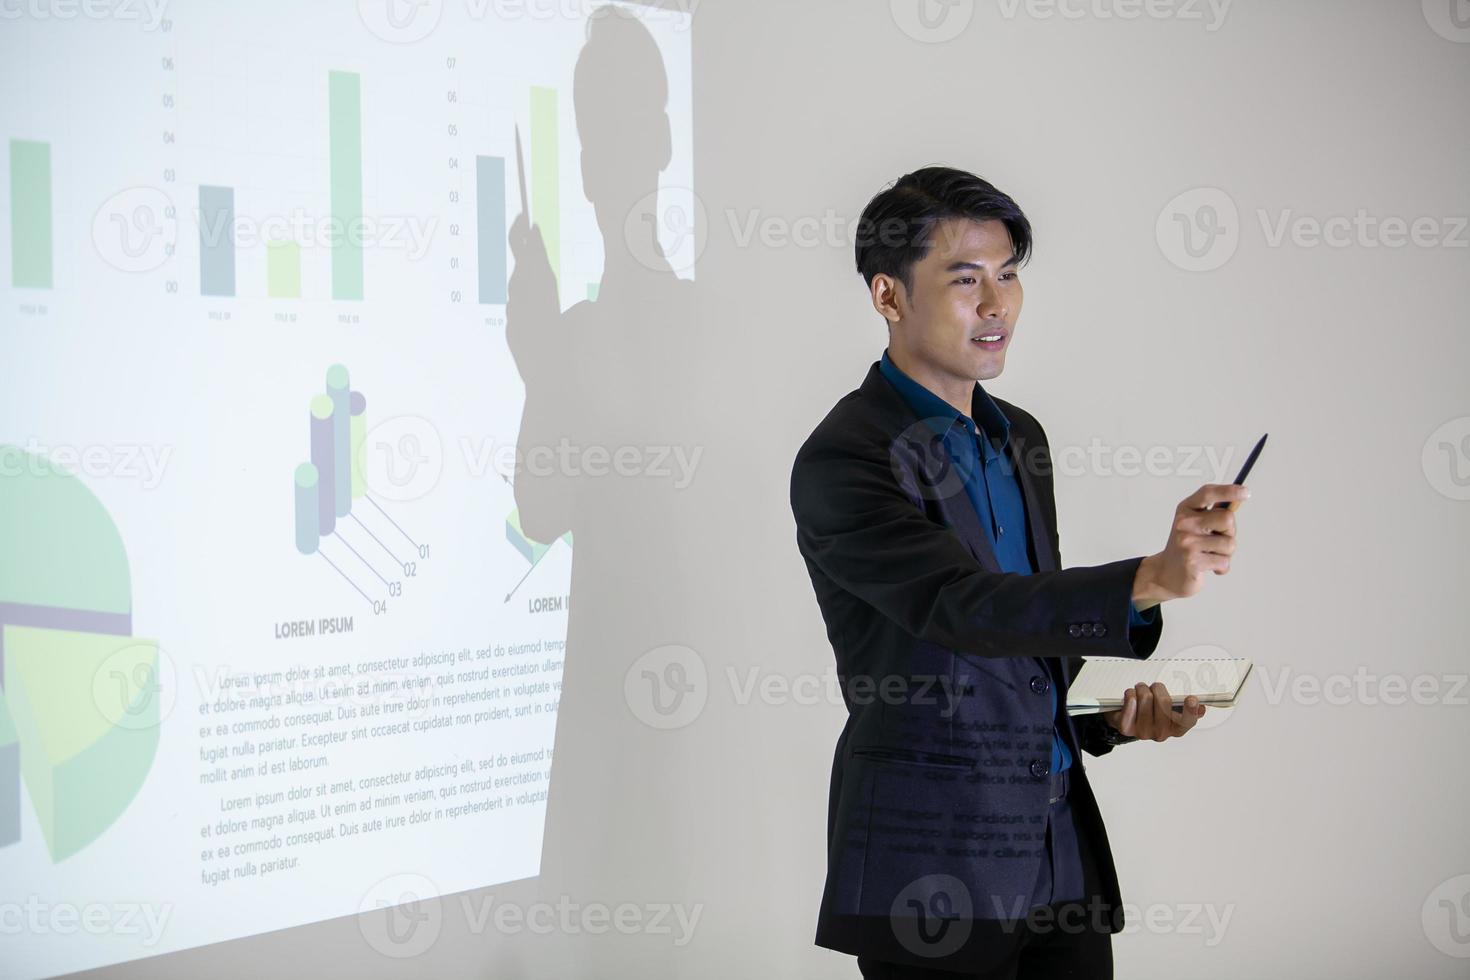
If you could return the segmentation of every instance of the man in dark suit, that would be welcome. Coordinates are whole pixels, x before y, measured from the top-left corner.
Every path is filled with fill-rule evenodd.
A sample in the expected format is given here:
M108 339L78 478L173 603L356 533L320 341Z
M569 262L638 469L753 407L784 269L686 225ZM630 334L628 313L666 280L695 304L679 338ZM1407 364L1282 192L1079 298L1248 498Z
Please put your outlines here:
M1023 304L1019 270L1032 250L1030 222L1011 198L973 174L933 166L905 176L870 202L858 226L857 265L889 330L888 348L857 389L842 398L799 449L790 482L798 540L833 647L849 716L836 747L829 798L828 869L816 943L856 955L864 977L1112 977L1111 934L1122 928L1121 900L1104 826L1080 759L1138 739L1161 741L1187 733L1206 709L1191 697L1177 711L1162 684L1128 690L1122 710L1074 719L1064 712L1067 688L1085 656L1148 657L1163 628L1159 603L1196 594L1211 574L1226 574L1236 542L1234 513L1215 504L1244 501L1245 488L1208 484L1178 505L1164 550L1093 567L1062 569L1048 443L1037 419L977 384L999 376Z

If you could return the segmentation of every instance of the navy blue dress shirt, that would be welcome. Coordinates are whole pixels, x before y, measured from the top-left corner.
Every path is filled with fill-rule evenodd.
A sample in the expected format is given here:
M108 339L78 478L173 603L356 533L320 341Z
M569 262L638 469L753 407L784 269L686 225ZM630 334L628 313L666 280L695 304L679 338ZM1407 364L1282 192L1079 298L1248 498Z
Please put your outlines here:
M977 382L973 399L973 419L901 371L884 351L879 370L911 407L940 436L991 545L1002 571L1029 574L1035 571L1022 490L1007 449L1010 423L999 407ZM1071 753L1055 727L1050 771L1059 772L1072 765ZM1129 602L1130 627L1153 623L1154 610L1142 614ZM1051 687L1052 714L1056 723L1058 707L1055 685ZM1038 669L1046 669L1038 660Z

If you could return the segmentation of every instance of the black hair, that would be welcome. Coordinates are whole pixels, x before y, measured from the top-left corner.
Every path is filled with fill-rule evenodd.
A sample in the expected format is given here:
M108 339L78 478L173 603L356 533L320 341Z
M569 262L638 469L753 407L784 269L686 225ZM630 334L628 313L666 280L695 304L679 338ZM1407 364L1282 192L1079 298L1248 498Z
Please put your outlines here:
M1032 230L1028 219L1012 198L975 174L947 167L931 166L903 175L890 187L877 194L865 207L857 228L855 254L857 269L870 286L876 274L887 274L900 280L912 292L912 267L930 252L934 228L946 219L1000 220L1008 230L1017 264L1025 264L1032 251Z

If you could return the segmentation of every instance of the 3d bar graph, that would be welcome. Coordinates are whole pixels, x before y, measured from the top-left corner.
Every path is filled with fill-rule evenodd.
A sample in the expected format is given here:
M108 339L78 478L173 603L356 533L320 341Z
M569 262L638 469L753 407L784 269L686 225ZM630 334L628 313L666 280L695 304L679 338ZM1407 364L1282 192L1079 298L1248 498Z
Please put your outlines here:
M293 483L296 549L304 555L316 552L321 538L333 534L341 520L351 514L352 502L365 496L366 490L362 455L366 437L366 396L349 388L349 372L343 364L333 364L326 371L323 391L312 396L309 403L309 460L301 462L295 469Z
M297 549L303 554L312 554L318 549L320 536L319 503L319 474L316 466L311 463L300 463L294 472L294 500L296 541Z
M355 500L362 498L366 490L363 468L363 447L366 435L366 398L360 391L352 391L350 398L350 411L351 498Z
M318 535L331 534L335 528L336 511L334 482L337 469L334 459L333 401L326 393L314 395L310 403L310 464L315 467L318 477ZM301 533L298 527L298 539Z
M350 397L348 370L341 363L329 367L326 377L326 391L332 402L331 422L332 426L332 461L334 468L332 483L333 498L336 518L345 517L350 511L352 495L351 490Z

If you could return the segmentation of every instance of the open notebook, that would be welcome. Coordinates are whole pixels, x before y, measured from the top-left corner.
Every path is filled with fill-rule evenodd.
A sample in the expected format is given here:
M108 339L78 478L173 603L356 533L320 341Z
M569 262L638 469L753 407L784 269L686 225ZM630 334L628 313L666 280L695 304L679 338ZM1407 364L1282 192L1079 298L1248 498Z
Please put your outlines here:
M1252 662L1245 658L1177 658L1148 661L1125 658L1089 658L1069 687L1067 705L1069 715L1085 715L1122 708L1124 691L1140 682L1148 684L1162 682L1168 690L1174 704L1181 705L1187 696L1194 695L1206 706L1233 707L1252 668Z

